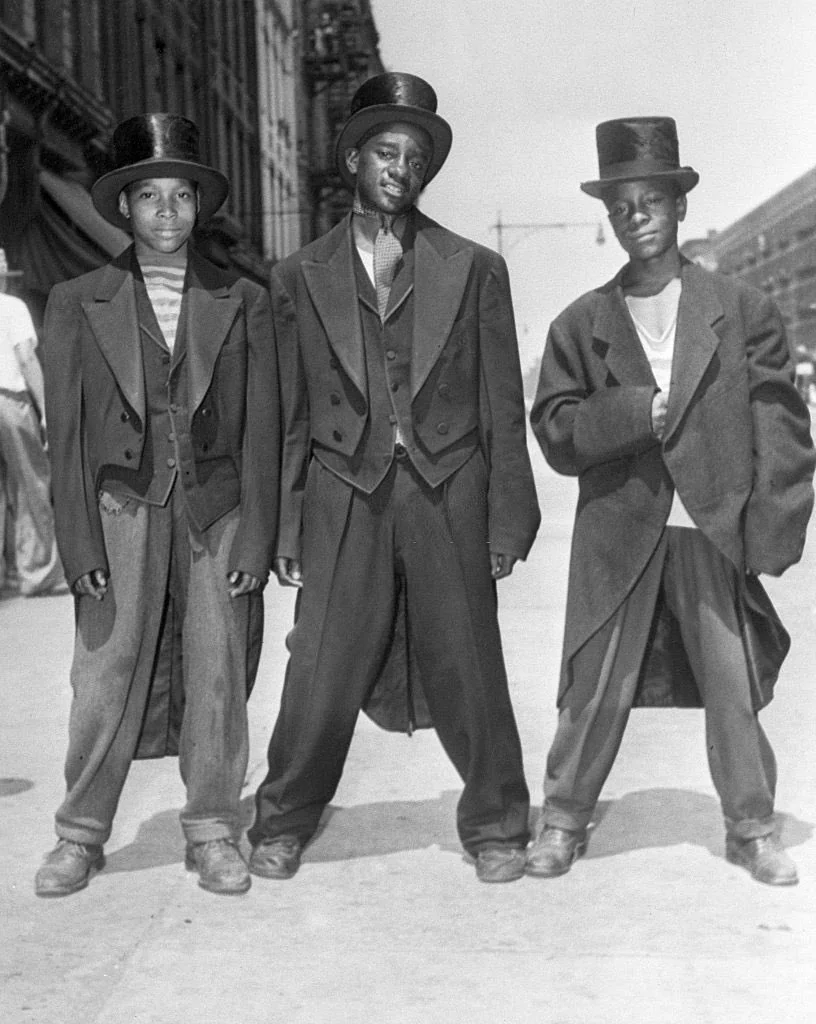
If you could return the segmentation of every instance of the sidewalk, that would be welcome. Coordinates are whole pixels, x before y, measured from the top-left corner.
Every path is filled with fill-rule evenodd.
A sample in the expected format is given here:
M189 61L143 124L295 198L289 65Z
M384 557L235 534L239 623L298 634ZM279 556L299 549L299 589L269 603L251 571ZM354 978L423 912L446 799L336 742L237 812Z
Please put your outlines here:
M489 886L478 884L458 845L453 816L460 784L432 732L391 736L361 718L340 790L295 879L277 883L256 879L246 897L217 897L203 892L185 871L178 817L183 795L175 759L136 763L124 792L104 870L85 891L63 900L36 900L31 883L42 856L54 841L51 820L62 795L72 629L71 598L9 599L0 602L4 662L0 732L0 804L4 839L0 852L0 1021L4 1024L465 1024L779 1024L811 1024L816 990L816 795L815 688L816 540L812 537L803 563L767 586L794 640L774 702L762 716L779 760L778 804L785 841L799 867L802 883L788 890L762 886L723 859L723 831L706 764L701 712L636 710L606 789L587 857L562 879ZM544 520L532 558L500 586L503 635L533 802L539 804L544 761L552 732L575 481L555 477L534 454ZM265 748L277 708L293 602L290 594L272 585L268 589L266 647L251 705L251 758L245 809L265 770Z

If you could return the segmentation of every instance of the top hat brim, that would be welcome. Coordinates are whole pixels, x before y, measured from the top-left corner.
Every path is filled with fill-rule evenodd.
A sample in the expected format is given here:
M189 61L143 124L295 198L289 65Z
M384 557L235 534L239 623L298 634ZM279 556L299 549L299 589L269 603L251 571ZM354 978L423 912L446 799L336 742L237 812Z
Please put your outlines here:
M668 170L654 170L642 169L636 172L618 175L611 175L598 180L584 182L580 184L581 190L592 197L603 200L605 192L615 185L638 180L651 179L676 181L681 191L685 194L695 187L699 181L699 174L689 166Z
M358 147L359 142L378 128L384 129L390 124L401 123L415 125L426 131L432 139L433 151L423 183L423 187L428 185L442 167L450 151L452 140L452 130L449 124L438 114L418 108L410 108L403 104L378 104L363 108L350 117L341 131L336 144L336 161L339 172L345 184L353 191L356 177L347 169L345 158L346 151Z
M228 178L220 172L206 165L187 160L159 159L147 159L109 172L98 179L91 188L91 195L95 208L109 222L124 231L131 231L130 221L119 212L118 198L123 188L136 181L152 178L179 178L192 180L198 185L200 205L197 220L199 224L204 223L218 211L226 199L229 192Z

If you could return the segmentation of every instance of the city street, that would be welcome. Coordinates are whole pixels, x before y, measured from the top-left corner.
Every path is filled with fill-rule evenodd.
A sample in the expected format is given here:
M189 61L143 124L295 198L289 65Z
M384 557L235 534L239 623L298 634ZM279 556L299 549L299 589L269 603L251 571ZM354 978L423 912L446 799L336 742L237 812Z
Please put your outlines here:
M0 1021L4 1024L351 1024L734 1024L810 1024L816 995L816 686L816 529L801 563L780 580L765 581L794 642L773 702L762 717L779 759L778 807L783 839L800 869L801 885L786 890L762 886L724 859L724 834L705 756L701 711L636 710L602 799L587 856L564 878L496 886L480 885L459 846L453 817L460 783L433 734L388 735L361 717L340 790L297 876L287 883L255 879L247 896L223 897L204 893L185 869L178 813L184 797L175 759L136 763L131 771L107 851L107 868L70 899L36 900L32 880L43 855L54 844L53 815L62 797L72 639L72 602L68 596L0 601L3 661L0 731L0 871ZM552 736L575 482L554 476L531 443L544 521L531 557L499 588L504 645L534 807L540 804L545 755ZM271 583L267 593L266 643L257 686L250 703L251 753L244 806L250 819L253 793L265 770L265 747L277 711L293 595Z

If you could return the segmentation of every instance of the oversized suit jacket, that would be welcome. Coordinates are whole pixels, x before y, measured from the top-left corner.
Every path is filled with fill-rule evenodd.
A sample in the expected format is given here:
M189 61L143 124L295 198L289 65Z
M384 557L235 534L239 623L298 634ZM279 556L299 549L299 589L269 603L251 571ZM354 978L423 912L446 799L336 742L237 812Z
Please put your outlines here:
M187 348L179 378L193 452L191 483L184 485L199 529L204 529L240 502L241 516L230 559L231 567L265 580L271 564L277 518L280 436L276 358L268 292L252 282L226 273L190 249L185 288ZM145 379L133 276L132 248L109 264L82 277L56 285L48 298L44 330L46 401L58 543L69 583L97 568L108 569L97 492L106 465L133 469L141 459L145 435ZM213 465L232 463L229 472L212 472Z
M560 697L568 685L568 661L624 602L654 552L667 521L675 488L698 527L740 573L778 575L801 557L812 504L814 457L808 411L794 386L792 362L779 313L769 298L739 281L709 272L685 260L665 432L661 443L651 431L651 405L657 386L625 304L619 276L574 302L551 324L530 421L547 459L558 472L579 477L579 495L572 544ZM749 577L748 605L762 604L766 621L773 611L757 579ZM777 669L787 647L780 625L769 621L770 637L778 640ZM758 705L769 700L767 690L756 701Z
M414 210L414 318L411 363L412 424L415 437L438 461L472 435L482 447L489 470L488 519L490 549L524 558L531 547L540 517L525 435L525 417L517 343L506 265L497 254L450 232ZM282 488L278 554L294 558L300 556L303 491L313 442L351 457L359 446L370 411L350 220L348 216L330 232L278 264L272 272L271 290L280 364L283 419Z

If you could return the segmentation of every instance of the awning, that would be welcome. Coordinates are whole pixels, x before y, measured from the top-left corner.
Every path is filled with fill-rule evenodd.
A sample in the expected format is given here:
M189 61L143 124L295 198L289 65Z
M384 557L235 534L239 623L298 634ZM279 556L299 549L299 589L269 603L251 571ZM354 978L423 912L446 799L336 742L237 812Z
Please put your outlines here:
M130 236L106 221L94 208L90 194L78 182L63 178L45 169L40 169L39 174L40 184L66 215L82 232L111 257L119 255L131 242Z

